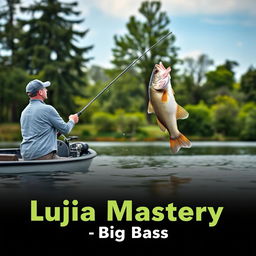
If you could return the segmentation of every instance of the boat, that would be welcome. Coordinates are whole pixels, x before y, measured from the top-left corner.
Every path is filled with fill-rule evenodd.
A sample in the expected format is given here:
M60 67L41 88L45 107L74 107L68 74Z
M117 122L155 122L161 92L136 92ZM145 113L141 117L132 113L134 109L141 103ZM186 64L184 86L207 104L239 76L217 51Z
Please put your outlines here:
M19 148L14 148L0 149L0 174L11 174L26 173L49 172L59 172L57 171L66 172L73 172L80 171L87 172L93 159L98 154L93 149L89 148L88 144L82 142L70 143L66 140L65 142L58 140L58 149L57 153L60 157L60 158L49 160L23 160L21 156Z

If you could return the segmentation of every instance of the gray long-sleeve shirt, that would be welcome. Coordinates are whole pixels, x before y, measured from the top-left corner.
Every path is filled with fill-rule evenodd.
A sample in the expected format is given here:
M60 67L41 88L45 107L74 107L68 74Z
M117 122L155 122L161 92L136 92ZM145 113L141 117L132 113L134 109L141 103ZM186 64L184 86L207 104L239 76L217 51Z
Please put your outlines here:
M74 122L70 119L66 124L62 119L54 107L46 104L40 100L30 100L30 102L27 106L23 111L21 115L20 121L21 125L21 131L23 140L20 146L21 154L24 160L30 160L38 158L43 156L57 149L57 131L58 131L64 134L68 134L74 126Z

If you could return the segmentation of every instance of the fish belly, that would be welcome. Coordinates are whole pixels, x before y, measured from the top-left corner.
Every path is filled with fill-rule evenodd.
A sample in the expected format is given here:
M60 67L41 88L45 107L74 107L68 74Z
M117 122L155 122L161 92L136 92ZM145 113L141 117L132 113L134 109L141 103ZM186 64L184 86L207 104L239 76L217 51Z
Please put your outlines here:
M156 92L152 92L151 90L150 100L151 98L151 103L154 109L156 115L159 121L165 126L169 133L171 137L175 137L179 135L179 131L178 131L176 115L177 109L177 104L175 100L173 95L168 94L168 101L166 102L162 102L162 93Z

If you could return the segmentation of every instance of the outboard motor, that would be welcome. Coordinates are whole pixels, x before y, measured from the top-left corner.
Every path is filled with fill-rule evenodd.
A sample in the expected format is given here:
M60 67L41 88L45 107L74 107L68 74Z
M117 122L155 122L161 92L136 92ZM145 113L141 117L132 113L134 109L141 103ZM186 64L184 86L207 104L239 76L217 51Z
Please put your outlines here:
M83 155L86 154L87 154L89 146L87 146L89 145L83 142L78 142L76 143L71 143L69 148L70 152L70 156L74 157L78 157Z
M57 153L60 157L70 157L68 156L75 157L79 157L83 155L88 153L89 145L83 142L76 142L70 143L69 141L73 139L77 139L79 137L75 136L71 136L67 138L63 135L62 136L64 137L64 141L58 140L57 139L57 144L58 148Z

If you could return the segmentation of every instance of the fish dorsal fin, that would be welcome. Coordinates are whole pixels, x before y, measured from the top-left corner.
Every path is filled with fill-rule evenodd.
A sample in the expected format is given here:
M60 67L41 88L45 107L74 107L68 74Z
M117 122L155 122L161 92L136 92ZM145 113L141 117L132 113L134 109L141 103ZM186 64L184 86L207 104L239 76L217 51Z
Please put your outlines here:
M177 119L184 119L188 118L189 114L184 108L179 105L177 105L177 109L176 116Z
M165 90L162 95L161 101L163 102L167 102L168 100L168 94L167 90Z
M157 123L160 129L164 132L166 131L166 127L157 119L159 118L155 119L157 120Z
M147 109L148 114L151 114L155 112L151 102L150 100L148 103L148 111Z

